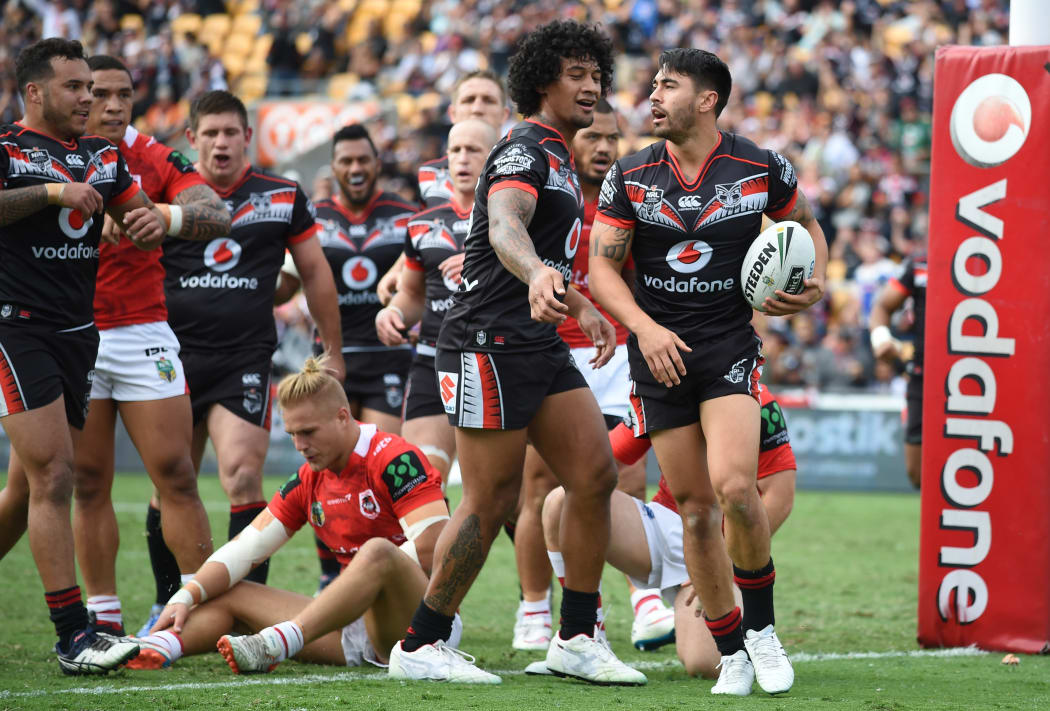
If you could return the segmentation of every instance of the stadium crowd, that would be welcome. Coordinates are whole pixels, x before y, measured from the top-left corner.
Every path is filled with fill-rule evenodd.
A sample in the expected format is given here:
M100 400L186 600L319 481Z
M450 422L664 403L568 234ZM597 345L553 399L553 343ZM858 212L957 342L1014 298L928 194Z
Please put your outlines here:
M267 57L269 93L276 95L325 90L325 78L337 73L349 73L345 98L412 96L418 108L410 129L387 122L372 130L383 160L383 187L410 196L415 189L415 165L440 155L447 130L446 97L455 80L464 73L487 66L502 75L521 35L541 23L564 17L604 24L617 48L616 79L610 101L627 120L624 148L632 151L650 141L648 94L657 51L668 46L701 46L726 58L736 83L721 126L748 135L792 159L831 247L828 298L810 315L760 324L767 350L766 382L785 388L903 392L903 364L882 363L873 358L866 333L874 295L925 238L934 49L941 44L1002 44L1008 31L1008 0L857 0L839 3L828 0L617 0L566 3L493 0L400 4L396 21L370 16L370 3L264 1L259 3L228 3L262 16L259 32L273 37ZM191 33L173 33L173 20L183 13L206 15L228 11L219 0L140 2L57 0L6 0L0 25L0 121L11 121L21 113L12 64L19 49L44 35L83 39L89 52L122 57L135 79L134 125L163 141L183 133L190 102L205 90L235 86L217 53ZM907 308L895 324L906 339L912 320ZM364 23L365 41L348 42ZM316 199L332 188L320 182L313 192ZM296 314L289 325L302 326Z

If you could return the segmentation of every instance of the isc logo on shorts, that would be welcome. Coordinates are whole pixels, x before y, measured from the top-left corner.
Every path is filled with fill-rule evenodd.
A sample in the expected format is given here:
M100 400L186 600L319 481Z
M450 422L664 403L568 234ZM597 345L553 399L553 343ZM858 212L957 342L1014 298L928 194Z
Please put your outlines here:
M459 374L450 372L438 371L438 386L440 395L446 414L454 414L456 411L456 405L458 390Z

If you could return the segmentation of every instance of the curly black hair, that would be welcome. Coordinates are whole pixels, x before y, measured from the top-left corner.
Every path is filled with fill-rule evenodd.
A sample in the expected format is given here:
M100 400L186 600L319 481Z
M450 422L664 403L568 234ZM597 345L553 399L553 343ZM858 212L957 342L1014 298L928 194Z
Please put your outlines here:
M555 82L561 74L561 59L566 58L590 60L596 63L601 73L601 92L604 97L612 84L613 72L613 51L610 39L594 25L587 25L572 21L554 21L531 32L522 39L515 54L510 59L508 77L508 90L520 113L527 117L538 113L542 97L537 91Z

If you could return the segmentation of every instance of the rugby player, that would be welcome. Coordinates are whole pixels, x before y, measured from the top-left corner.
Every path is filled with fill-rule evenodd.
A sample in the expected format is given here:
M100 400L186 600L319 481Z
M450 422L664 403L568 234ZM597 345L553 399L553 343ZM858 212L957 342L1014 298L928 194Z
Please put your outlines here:
M688 674L715 679L720 656L711 633L701 621L697 606L691 605L695 595L689 581L682 549L682 524L674 498L668 490L665 479L661 476L657 492L649 504L618 490L612 496L612 534L606 560L640 587L654 589L673 604L676 651ZM782 411L767 387L761 390L762 403L760 448L757 486L769 520L771 535L776 532L789 515L793 505L796 476L796 465ZM559 487L549 495L543 508L544 532L552 565L557 573L564 567L557 543L564 493ZM620 460L633 458L636 454L620 453L614 445L614 454ZM546 673L535 662L525 673Z
M516 616L512 646L521 650L545 650L549 645L552 627L549 586L552 572L544 544L540 513L547 494L557 486L556 478L531 445L526 454L521 503L515 526L515 554L522 590L522 598ZM606 172L618 156L620 133L617 117L609 103L603 99L596 104L593 124L578 132L573 142L573 151L585 203L583 227L572 270L572 286L589 299L588 268L589 236L597 206L598 193ZM627 331L604 313L616 330L616 351L608 364L600 369L583 368L582 372L599 403L607 428L614 429L629 413L629 379L626 347ZM635 589L628 578L635 620L632 626L632 643L641 648L654 649L673 640L674 616L662 603L658 591ZM596 353L590 341L572 318L558 326L558 333L569 346L576 363L588 363ZM619 489L637 498L645 499L645 465L643 461L619 466Z
M420 323L420 334L407 385L402 434L406 440L419 447L442 476L442 481L446 483L455 451L454 431L448 420L440 394L434 363L438 333L453 292L458 288L463 261L463 243L467 235L476 186L487 156L499 136L490 125L477 119L467 119L452 126L448 139L448 167L455 189L451 199L418 212L410 219L405 244L405 269L401 272L397 290L389 304L379 311L375 318L376 332L382 342L390 346L400 346L408 343L404 335L415 323Z
M489 70L475 70L462 76L453 87L448 112L449 119L453 125L468 119L478 119L490 125L499 134L509 115L505 89L502 82L496 74ZM455 191L446 155L420 165L417 176L419 190L425 207L432 207L450 201ZM394 293L405 260L402 256L382 278L377 286L377 292L383 305L387 304Z
M341 383L323 371L321 359L309 358L299 373L284 377L276 393L287 430L306 462L276 493L265 510L234 539L215 552L190 581L172 597L151 634L140 641L142 652L132 668L162 668L185 655L203 653L218 648L235 673L268 671L288 657L320 663L356 666L366 661L384 663L425 587L437 536L449 518L438 475L420 451L397 436L377 430L375 425L355 422ZM242 580L250 569L275 552L307 522L338 556L343 572L316 599ZM231 636L234 631L253 634Z
M166 218L135 182L117 148L103 137L83 136L92 106L92 75L79 42L50 37L24 48L16 59L16 78L26 110L22 122L0 126L0 381L0 419L28 482L28 527L30 544L58 638L55 648L61 669L68 674L106 673L139 653L136 644L99 634L90 626L75 572L74 536L70 520L74 451L85 422L98 341L92 307L103 222L101 212L106 211L140 248L156 248L169 228Z
M441 641L449 636L454 614L483 564L491 543L518 500L526 441L530 439L566 488L565 518L560 543L566 557L566 583L562 598L562 627L548 648L547 665L554 673L600 683L645 684L645 676L620 662L609 647L594 638L603 555L609 537L609 498L616 481L616 471L598 404L555 329L568 316L575 317L598 349L593 365L605 365L615 349L615 332L587 299L567 285L582 228L583 200L569 147L577 130L591 125L595 104L610 87L612 76L611 42L596 29L573 22L552 22L524 36L509 66L510 94L524 117L494 148L478 181L460 288L439 332L436 362L438 381L451 383L441 396L455 430L463 481L463 499L437 544L435 571L405 638L391 650L389 672L393 678L421 678L497 684L501 678L483 671Z
M228 91L207 91L192 104L187 137L200 156L195 168L224 201L232 217L231 234L205 243L177 240L166 244L163 260L169 320L181 344L184 369L190 392L194 426L192 456L198 471L208 437L214 445L221 483L231 505L228 535L233 537L266 508L262 498L261 469L269 443L271 358L277 341L272 306L277 277L287 247L302 278L307 302L325 348L336 353L341 347L336 289L318 239L312 204L298 184L254 167L247 160L247 147L252 135L243 103ZM250 581L265 582L268 565L264 562L249 574ZM343 362L337 357L327 367L342 380Z
M908 377L906 396L905 461L908 479L917 490L921 485L922 399L923 385L924 334L927 270L925 250L908 257L902 266L900 275L890 280L881 291L872 309L869 319L871 345L875 357L891 361L901 358L902 344L893 337L889 327L892 315L903 307L908 298L912 297L914 318L911 330L914 335L914 350L912 358L907 367Z
M777 153L761 149L745 138L718 130L716 120L729 98L731 78L725 63L711 53L696 49L673 49L661 53L650 99L654 133L664 139L615 163L602 186L592 241L590 266L592 294L633 334L628 342L637 434L649 432L660 467L682 513L687 568L723 660L715 694L749 694L755 677L767 694L787 691L794 681L793 669L774 630L773 582L776 574L770 552L769 522L755 487L759 432L760 341L750 323L753 313L738 284L743 257L760 230L763 212L775 220L792 219L804 225L813 237L816 254L814 275L799 296L778 292L763 305L769 315L792 315L822 298L828 246L788 161ZM620 272L629 253L638 269L633 294ZM733 577L743 593L743 617L732 596Z

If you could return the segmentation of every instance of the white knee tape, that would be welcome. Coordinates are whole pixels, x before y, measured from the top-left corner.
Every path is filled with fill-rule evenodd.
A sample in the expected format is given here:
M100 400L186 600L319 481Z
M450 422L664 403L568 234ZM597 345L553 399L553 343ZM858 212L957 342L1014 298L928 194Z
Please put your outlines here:
M439 447L432 445L423 445L418 448L429 459L439 458L445 462L446 467L451 467L451 457L447 452Z

